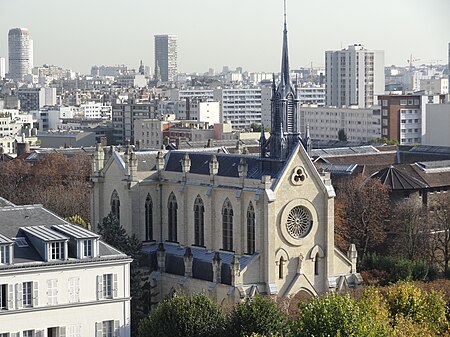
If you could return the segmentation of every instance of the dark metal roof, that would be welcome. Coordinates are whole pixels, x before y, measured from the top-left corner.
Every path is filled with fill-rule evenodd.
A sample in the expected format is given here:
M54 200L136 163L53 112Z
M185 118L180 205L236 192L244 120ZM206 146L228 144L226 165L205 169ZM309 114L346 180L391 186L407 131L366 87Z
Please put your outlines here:
M269 162L269 160L263 159L253 156L249 156L236 154L208 153L192 152L188 154L191 161L190 173L196 174L209 175L210 173L209 164L213 154L216 156L218 163L218 176L235 177L239 177L238 168L240 162L243 157L248 165L247 175L246 178L255 179L261 179L262 176L269 175L276 178L284 166L284 162L276 162L270 161L272 165L265 165L265 161ZM182 161L186 152L178 151L170 151L166 157L166 161L165 170L173 172L182 172Z
M207 250L206 248L191 246L191 250L194 260L197 260L209 263L211 263L214 256L214 252ZM164 246L167 255L183 257L187 248L179 245L169 243L165 243ZM260 254L256 253L252 255L245 255L239 256L240 269L243 269L250 264L251 261L256 258ZM232 263L234 254L233 252L219 251L220 259L221 257L222 264L230 265ZM158 243L152 243L152 244L144 246L142 250L145 253L149 254L157 251L158 247Z
M384 185L388 185L392 190L416 190L430 187L423 181L408 175L400 171L394 167L390 166L383 169L371 175L371 179L372 178L380 179Z
M101 237L97 234L92 232L84 228L77 225L69 224L65 225L55 225L51 227L54 231L60 232L68 236L72 237L76 239L90 239L99 238Z

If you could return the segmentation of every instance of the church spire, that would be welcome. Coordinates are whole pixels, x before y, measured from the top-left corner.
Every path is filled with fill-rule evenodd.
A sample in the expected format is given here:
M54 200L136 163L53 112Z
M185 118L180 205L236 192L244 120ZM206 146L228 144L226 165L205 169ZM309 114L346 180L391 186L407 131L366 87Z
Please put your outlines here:
M289 72L289 66L288 45L287 24L286 4L286 0L284 0L284 21L283 42L282 53L281 74L281 82L282 86L283 84L287 87L288 87L290 83Z

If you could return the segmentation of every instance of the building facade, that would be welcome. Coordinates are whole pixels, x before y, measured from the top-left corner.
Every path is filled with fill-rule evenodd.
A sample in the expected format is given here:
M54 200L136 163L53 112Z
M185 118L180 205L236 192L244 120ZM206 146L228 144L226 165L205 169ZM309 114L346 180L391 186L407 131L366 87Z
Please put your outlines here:
M6 74L6 62L5 58L1 57L0 58L0 79L1 79L5 78Z
M177 74L177 36L173 35L154 35L155 41L155 79L159 79L164 82L173 82Z
M14 28L9 31L8 36L9 60L9 69L8 73L10 78L17 81L21 81L25 75L30 74L33 67L33 48L28 29L24 28Z
M0 336L62 337L101 336L130 337L130 287L129 276L131 259L100 240L98 235L66 221L38 205L16 206L2 199L0 212Z
M450 147L450 134L448 130L450 130L450 103L447 102L446 104L426 104L426 125L424 134L422 138L422 145L439 146L446 146Z
M300 293L311 296L330 291L345 289L358 285L361 280L356 271L356 250L353 244L345 255L334 247L334 192L328 173L321 174L315 168L306 150L309 146L308 139L303 140L299 137L298 118L298 97L290 80L287 44L286 22L283 34L282 73L280 84L272 86L272 129L268 140L261 134L261 156L222 153L219 148L184 151L157 151L135 152L130 145L122 152L97 146L93 161L91 222L96 223L109 213L115 214L128 233L135 233L144 243L143 252L149 255L152 272L150 276L154 291L152 301L158 302L175 291L196 292L205 291L219 303L233 303L260 293L288 296Z
M326 51L325 56L326 69L325 73L326 77L326 105L339 107L356 105L362 108L370 107L377 104L376 96L383 94L385 89L384 68L384 51L372 51L365 49L361 44L355 44L339 51Z

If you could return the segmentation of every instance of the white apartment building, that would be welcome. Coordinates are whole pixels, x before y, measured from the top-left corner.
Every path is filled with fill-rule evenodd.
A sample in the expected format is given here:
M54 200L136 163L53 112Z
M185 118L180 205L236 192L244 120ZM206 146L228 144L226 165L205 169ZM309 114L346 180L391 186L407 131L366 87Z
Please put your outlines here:
M168 99L174 101L178 101L183 100L188 98L191 99L196 98L194 99L207 100L212 100L214 96L213 91L212 89L198 89L193 88L189 89L182 89L184 90L176 89L172 89L168 90L167 95L168 95Z
M309 125L310 135L312 139L321 140L337 140L339 130L343 129L346 135L348 141L369 141L374 138L381 138L381 115L379 107L365 108L359 108L355 107L349 108L319 107L310 107L302 106L299 108L300 114L300 127L302 136L306 134L306 129Z
M221 122L231 121L234 129L240 129L249 128L252 123L261 124L261 88L234 88L230 89L213 89L213 99L221 102Z
M384 94L385 87L384 66L384 51L374 51L368 50L358 43L340 51L326 51L325 55L326 67L326 105L340 107L356 105L361 108L370 107L376 104L376 96Z
M94 102L87 102L89 103L81 104L80 107L81 116L87 119L100 119L111 120L112 114L112 106Z
M120 75L115 78L116 83L120 86L126 88L134 87L139 88L143 88L147 86L148 82L145 76L146 75L136 74L127 74L123 75Z
M0 146L3 150L3 153L16 153L16 142L23 139L30 143L35 145L37 138L35 137L31 137L31 130L36 122L36 121L31 114L26 114L22 113L18 110L8 109L0 110Z
M9 78L18 81L22 81L25 75L30 74L33 66L33 46L32 41L30 37L28 29L24 28L14 28L9 30L8 37L9 61Z
M450 102L445 104L426 104L426 124L425 131L422 138L422 145L441 146L446 146L450 147Z
M100 240L98 235L81 227L69 223L39 205L16 206L1 198L0 203L0 336L17 337L67 337L102 336L130 337L130 258Z

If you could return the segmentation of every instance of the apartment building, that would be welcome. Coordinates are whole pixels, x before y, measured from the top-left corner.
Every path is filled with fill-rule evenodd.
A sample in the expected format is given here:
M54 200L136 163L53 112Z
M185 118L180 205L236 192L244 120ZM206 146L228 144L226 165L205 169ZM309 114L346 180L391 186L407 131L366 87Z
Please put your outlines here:
M369 107L377 104L376 96L384 94L384 87L385 83L384 72L384 51L375 51L367 50L362 44L354 44L345 49L337 51L326 51L325 55L326 69L326 105L339 107L355 105L362 108Z
M90 336L101 337L105 336L130 337L130 291L129 275L131 259L127 256L101 241L97 234L67 222L39 205L16 206L0 198L0 336L17 337L75 337Z
M338 140L338 134L339 130L344 130L348 141L355 141L366 142L372 139L381 137L381 115L379 107L365 108L351 107L353 108L319 107L312 107L302 106L299 108L300 114L300 126L301 134L305 136L307 127L309 127L310 137L316 140Z

